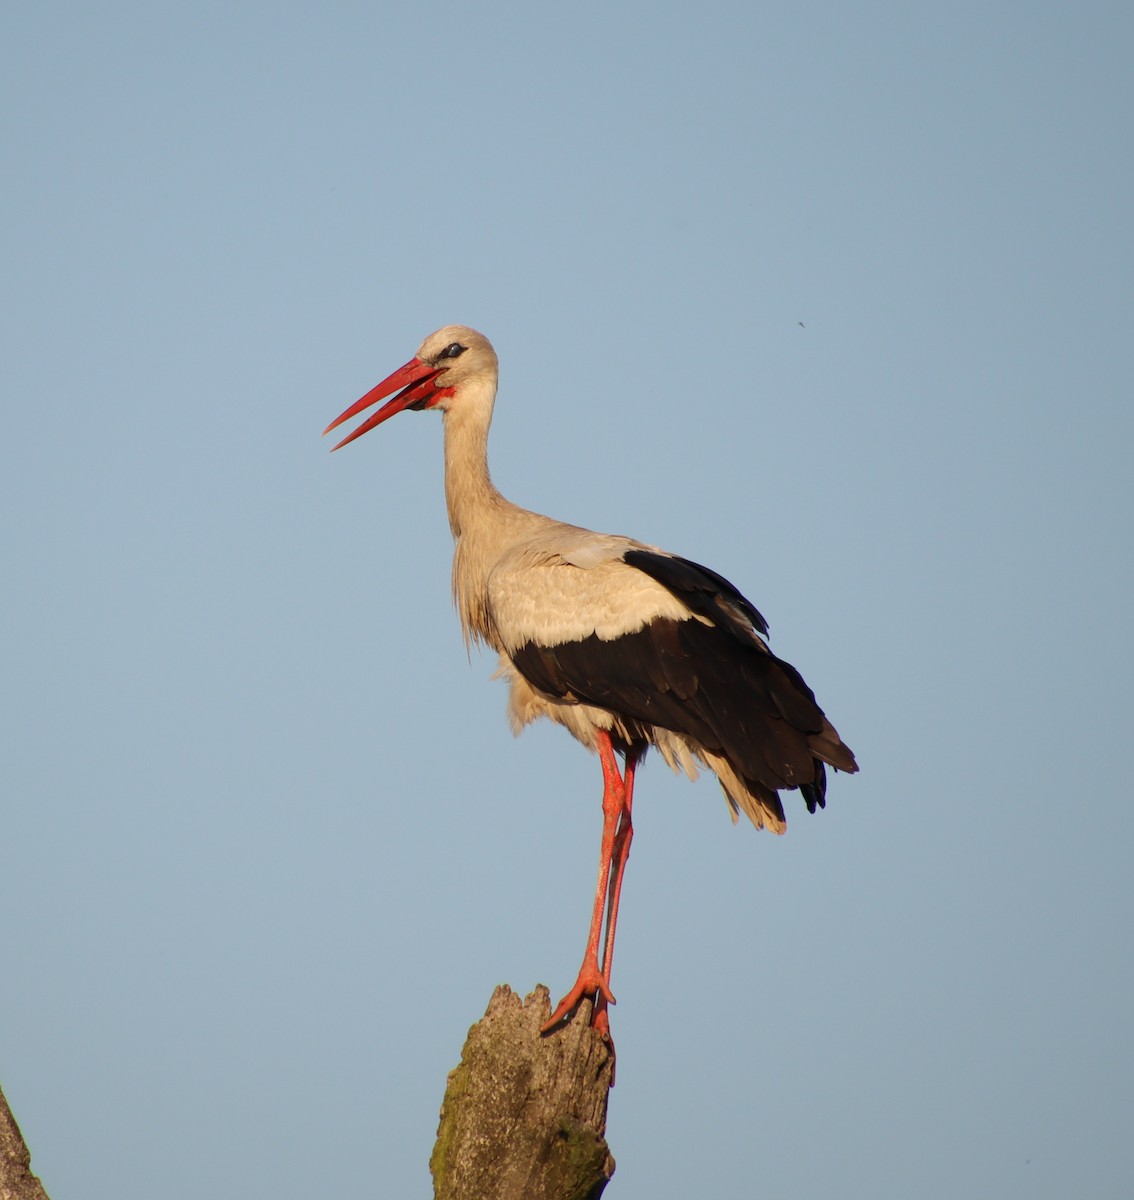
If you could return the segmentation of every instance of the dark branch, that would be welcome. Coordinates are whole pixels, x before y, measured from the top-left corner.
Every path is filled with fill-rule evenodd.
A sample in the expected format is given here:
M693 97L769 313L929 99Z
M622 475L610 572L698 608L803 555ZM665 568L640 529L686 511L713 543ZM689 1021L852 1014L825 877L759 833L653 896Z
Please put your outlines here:
M49 1200L38 1178L30 1171L30 1153L4 1096L0 1090L0 1196L7 1200Z
M538 1031L551 1014L548 990L541 985L523 1001L505 985L495 989L484 1018L470 1029L459 1066L450 1073L441 1112L437 1141L430 1163L438 1200L598 1200L615 1167L604 1137L608 1095L613 1067L612 1049L590 1025L590 1003L583 1002L571 1023L544 1037Z

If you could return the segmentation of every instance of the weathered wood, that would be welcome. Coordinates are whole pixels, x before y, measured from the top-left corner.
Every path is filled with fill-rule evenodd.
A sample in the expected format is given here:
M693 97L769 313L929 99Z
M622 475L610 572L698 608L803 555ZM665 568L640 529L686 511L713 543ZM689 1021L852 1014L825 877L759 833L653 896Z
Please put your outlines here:
M430 1162L436 1200L597 1200L614 1171L614 1161L604 1138L608 1095L614 1067L611 1046L590 1026L590 1005L585 1001L568 1025L544 1037L539 1029L551 1014L549 992L541 985L522 1001L506 984L496 988L483 1019L470 1029L459 1066L450 1073L442 1106L437 1140Z
M0 1091L0 1200L49 1200L38 1178L30 1171L30 1153L1 1089Z

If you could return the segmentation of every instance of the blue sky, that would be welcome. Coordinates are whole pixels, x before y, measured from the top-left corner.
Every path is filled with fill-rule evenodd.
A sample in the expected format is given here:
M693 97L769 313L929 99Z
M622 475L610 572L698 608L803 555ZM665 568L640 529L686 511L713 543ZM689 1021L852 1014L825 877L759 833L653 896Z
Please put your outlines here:
M1130 724L1132 263L1130 8L1122 4L502 5L45 5L0 18L4 125L4 617L0 1077L52 1195L192 1197L214 1187L256 1195L429 1194L427 1163L446 1075L496 983L566 990L582 953L600 824L598 763L551 727L511 739L489 658L465 656L451 604L438 419L408 414L333 457L320 429L446 322L482 328L503 360L491 464L505 495L560 518L642 538L716 567L769 617L774 648L801 669L863 765L813 818L790 796L785 839L733 827L714 781L689 784L650 761L641 779L614 976L619 1073L607 1133L619 1165L609 1196L1121 1197L1127 1191L1131 1090Z

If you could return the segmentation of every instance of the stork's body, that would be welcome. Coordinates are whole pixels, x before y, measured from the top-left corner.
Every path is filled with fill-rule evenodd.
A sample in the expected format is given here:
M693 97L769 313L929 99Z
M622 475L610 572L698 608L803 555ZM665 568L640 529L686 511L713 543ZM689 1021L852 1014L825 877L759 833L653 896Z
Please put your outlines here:
M635 767L648 746L655 746L671 767L695 775L698 762L717 774L734 815L743 811L757 827L781 833L787 828L778 790L800 788L810 811L825 805L825 764L850 772L858 767L797 671L771 653L764 639L768 627L757 610L725 579L704 567L629 538L599 534L522 509L503 498L490 480L486 448L497 383L497 358L486 338L465 326L449 326L428 337L414 358L336 419L330 429L394 392L399 393L338 445L345 444L404 408L439 408L445 417L445 493L454 542L453 593L466 638L495 648L510 688L509 715L515 732L538 717L549 717L599 754L604 774L604 833L591 930L580 976L547 1025L556 1024L586 995L595 995L596 1024L606 1031L611 958L621 881L632 834L631 813ZM607 913L606 943L599 952L604 908Z

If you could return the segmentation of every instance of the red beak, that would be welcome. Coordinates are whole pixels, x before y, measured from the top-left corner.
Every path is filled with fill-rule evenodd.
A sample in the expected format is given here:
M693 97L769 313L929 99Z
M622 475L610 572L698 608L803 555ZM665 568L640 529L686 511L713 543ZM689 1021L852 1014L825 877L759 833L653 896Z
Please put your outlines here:
M408 408L417 409L426 408L442 389L434 387L434 382L444 369L434 367L418 358L414 358L377 385L328 425L324 431L324 435L392 393L399 393L333 447L332 451L341 448L396 414Z

